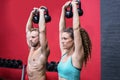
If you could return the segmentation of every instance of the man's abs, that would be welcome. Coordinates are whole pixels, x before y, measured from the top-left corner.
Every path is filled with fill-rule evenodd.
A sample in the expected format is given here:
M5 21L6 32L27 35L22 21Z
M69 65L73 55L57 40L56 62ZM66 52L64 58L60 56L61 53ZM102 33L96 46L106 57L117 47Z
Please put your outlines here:
M41 68L32 68L29 66L27 66L27 72L29 80L46 80L46 75L45 70L46 72L45 68L39 69Z

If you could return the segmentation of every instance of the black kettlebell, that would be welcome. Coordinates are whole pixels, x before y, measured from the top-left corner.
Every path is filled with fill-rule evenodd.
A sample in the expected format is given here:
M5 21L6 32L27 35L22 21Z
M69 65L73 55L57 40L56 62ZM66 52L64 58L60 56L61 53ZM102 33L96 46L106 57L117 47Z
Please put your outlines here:
M32 21L37 24L38 24L39 20L39 14L38 10L34 10L36 11L33 13L33 16Z
M65 17L68 18L72 18L73 16L72 7L71 3L65 10Z
M50 16L47 8L42 7L40 8L45 10L44 13L45 21L46 23L51 21L51 16Z
M5 67L6 63L5 64L6 59L2 58L0 60L0 67Z
M48 71L53 71L54 67L54 66L53 62L50 62L48 66Z
M5 67L11 67L12 66L11 61L11 59L8 59L4 62L6 63Z
M12 68L18 68L19 66L18 62L16 61L18 60L13 59L12 62Z
M83 14L83 10L81 8L81 2L78 0L78 8L77 8L79 16L82 16Z
M18 66L18 68L22 68L23 62L22 64L22 60L17 60Z
M44 13L45 21L46 23L51 21L51 16L49 16L48 9L43 7L40 8L45 10ZM39 14L38 10L34 10L36 11L34 12L32 21L37 24L39 23Z

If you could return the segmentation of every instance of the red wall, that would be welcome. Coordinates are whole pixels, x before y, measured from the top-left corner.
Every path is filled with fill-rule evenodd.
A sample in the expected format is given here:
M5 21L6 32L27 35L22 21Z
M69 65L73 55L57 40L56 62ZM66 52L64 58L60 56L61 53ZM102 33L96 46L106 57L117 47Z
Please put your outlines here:
M60 57L59 43L58 36L58 27L61 10L62 5L69 0L0 0L0 57L4 58L19 59L21 59L26 65L28 54L28 47L26 43L26 39L25 30L26 23L29 16L29 14L33 7L38 7L42 5L48 7L49 13L52 18L52 21L49 23L47 23L47 36L51 52L50 56L49 57L49 61L59 61ZM101 59L100 52L100 0L81 0L82 4L82 9L84 10L84 14L81 18L80 16L81 24L88 32L91 38L92 42L92 47L93 45L92 52L92 56L88 63L86 67L83 67L83 69L81 73L81 80L100 80L101 76L100 77L101 69L101 64L100 57ZM9 80L20 80L21 75L21 71L16 69L0 68L0 78L3 78ZM47 74L48 80L57 80L58 75L56 74L58 73L48 72ZM70 26L72 25L72 21L71 19L67 19L67 25Z

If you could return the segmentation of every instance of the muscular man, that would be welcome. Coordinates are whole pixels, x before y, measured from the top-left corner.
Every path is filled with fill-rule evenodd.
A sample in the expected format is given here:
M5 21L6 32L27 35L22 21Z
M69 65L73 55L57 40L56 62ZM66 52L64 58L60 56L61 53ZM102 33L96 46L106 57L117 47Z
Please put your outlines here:
M46 80L46 64L50 51L48 45L48 43L46 37L46 31L45 20L44 13L44 9L38 8L34 8L31 12L26 25L26 31L27 43L30 49L28 58L27 71L28 76L29 80ZM35 11L35 10L39 10L38 11L40 15L39 14L39 19L38 28L34 28L33 25L32 21L33 15Z

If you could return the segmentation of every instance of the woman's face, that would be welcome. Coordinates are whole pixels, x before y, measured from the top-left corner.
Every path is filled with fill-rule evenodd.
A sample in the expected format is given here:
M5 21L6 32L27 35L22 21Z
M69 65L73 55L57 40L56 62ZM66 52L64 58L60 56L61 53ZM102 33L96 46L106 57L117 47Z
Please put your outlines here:
M70 33L66 32L63 32L62 35L61 39L62 37L61 41L62 39L61 43L62 41L62 47L65 49L71 49L72 48L74 44L74 40L70 37Z

